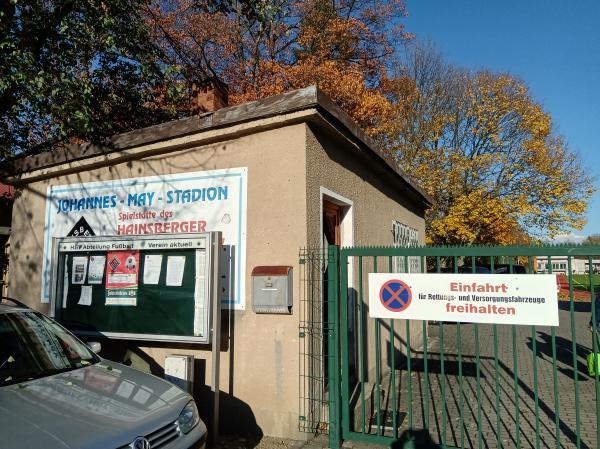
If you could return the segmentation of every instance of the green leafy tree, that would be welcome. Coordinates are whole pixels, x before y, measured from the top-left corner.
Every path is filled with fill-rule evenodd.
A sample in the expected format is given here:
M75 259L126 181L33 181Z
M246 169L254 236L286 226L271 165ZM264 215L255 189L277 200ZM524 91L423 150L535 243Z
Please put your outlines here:
M0 3L0 126L1 158L34 148L42 149L58 142L96 141L105 136L163 121L173 116L172 101L164 101L167 96L176 96L177 92L169 89L167 72L160 64L159 53L148 37L146 26L139 14L141 3L137 0L26 0L7 0Z

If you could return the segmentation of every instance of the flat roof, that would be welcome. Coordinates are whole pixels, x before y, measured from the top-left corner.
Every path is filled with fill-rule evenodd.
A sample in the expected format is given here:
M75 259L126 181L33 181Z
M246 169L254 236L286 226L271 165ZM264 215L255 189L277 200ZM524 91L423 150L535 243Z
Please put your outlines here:
M75 161L108 154L115 152L211 130L310 109L315 109L335 126L346 131L351 139L361 147L366 148L378 159L384 162L406 186L416 194L428 207L433 204L432 198L391 158L380 149L375 143L331 98L314 86L303 88L255 101L240 104L220 109L213 112L196 115L112 136L102 144L84 144L60 146L45 152L34 154L25 153L0 163L0 176L13 178L37 170Z

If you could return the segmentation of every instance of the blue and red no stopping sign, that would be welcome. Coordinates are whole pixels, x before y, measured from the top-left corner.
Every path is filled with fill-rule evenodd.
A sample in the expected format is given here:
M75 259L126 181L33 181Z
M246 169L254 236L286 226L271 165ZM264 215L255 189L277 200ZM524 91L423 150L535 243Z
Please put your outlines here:
M380 290L379 297L382 305L388 310L395 312L401 312L407 309L411 302L412 298L412 293L409 286L402 281L395 279L387 281L383 284Z

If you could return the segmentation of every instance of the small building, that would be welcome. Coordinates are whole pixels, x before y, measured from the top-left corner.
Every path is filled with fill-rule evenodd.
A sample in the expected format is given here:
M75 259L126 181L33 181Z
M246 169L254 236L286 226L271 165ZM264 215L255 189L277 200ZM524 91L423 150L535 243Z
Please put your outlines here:
M221 429L301 439L303 401L325 394L325 381L304 393L302 365L324 377L326 347L304 347L298 332L306 319L302 314L302 302L323 300L322 294L308 295L299 255L301 248L325 248L329 245L393 245L406 241L424 244L425 212L432 201L407 174L381 152L350 117L314 86L258 101L246 103L114 136L103 145L75 145L40 154L24 155L2 164L3 180L16 188L13 210L10 295L47 314L57 314L65 307L80 310L93 322L96 313L108 308L116 314L133 311L149 298L142 297L142 286L151 283L151 270L140 269L137 301L116 302L95 294L108 287L101 271L93 281L91 271L103 270L109 258L92 261L85 254L66 261L63 276L54 258L57 240L68 236L84 243L90 236L127 237L151 234L161 236L220 231L222 238L221 268L218 285L222 308L220 357ZM210 345L169 340L133 339L112 338L103 342L103 356L163 375L167 354L193 355L195 362L194 393L206 423L212 362ZM283 309L257 309L253 295L253 275L264 270L291 273L290 306ZM182 285L183 260L169 259L168 285ZM150 317L155 325L175 320L168 307L163 314ZM411 332L417 345L423 327L415 322ZM55 288L62 288L63 281L72 288L56 296ZM130 264L151 264L134 258ZM155 282L165 274L158 269ZM171 307L178 307L175 296ZM151 262L160 265L160 257Z
M591 259L592 266L590 271L590 261L586 258L582 258L562 256L552 256L551 258L542 256L538 256L536 259L537 267L537 272L547 272L569 274L569 258L570 260L570 270L571 274L594 274L600 272L600 259Z

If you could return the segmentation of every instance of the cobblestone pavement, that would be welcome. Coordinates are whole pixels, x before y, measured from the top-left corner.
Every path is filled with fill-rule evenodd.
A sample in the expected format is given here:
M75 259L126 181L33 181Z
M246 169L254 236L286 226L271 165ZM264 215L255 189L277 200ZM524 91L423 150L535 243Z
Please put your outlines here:
M221 437L216 447L220 449L323 449L328 447L328 435L318 435L311 438L307 441L300 441L285 439L268 437L264 437L257 441L253 441L249 439L231 436L227 436ZM344 442L342 447L346 449L382 449L383 446L364 443Z

